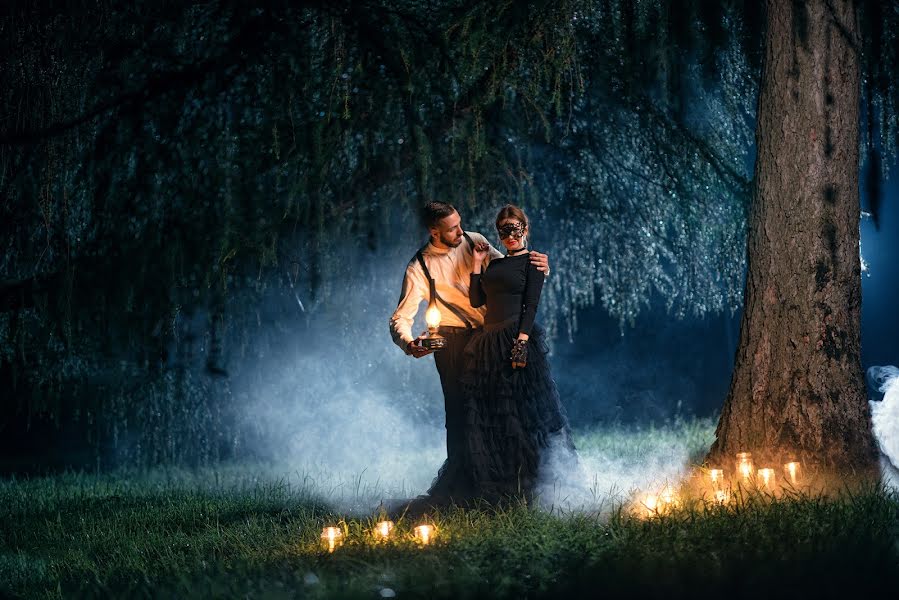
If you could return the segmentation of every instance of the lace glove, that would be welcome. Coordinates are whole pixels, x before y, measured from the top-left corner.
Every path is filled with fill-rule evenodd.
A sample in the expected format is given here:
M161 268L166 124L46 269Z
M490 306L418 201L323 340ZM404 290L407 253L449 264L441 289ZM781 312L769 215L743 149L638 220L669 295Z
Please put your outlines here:
M522 368L526 366L527 362L527 352L528 348L527 344L527 340L521 339L517 339L513 344L511 352L512 369L519 367Z

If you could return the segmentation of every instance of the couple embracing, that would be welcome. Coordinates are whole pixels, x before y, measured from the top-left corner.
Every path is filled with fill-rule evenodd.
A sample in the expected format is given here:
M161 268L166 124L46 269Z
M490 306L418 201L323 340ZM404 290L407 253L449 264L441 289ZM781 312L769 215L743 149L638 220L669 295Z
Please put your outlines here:
M465 505L477 499L499 504L519 497L531 502L550 448L560 448L575 464L577 459L568 424L549 366L543 329L534 320L548 266L547 255L527 250L530 223L522 209L508 204L496 216L496 230L506 253L499 252L479 233L462 231L460 214L449 203L431 202L424 207L424 221L431 238L407 265L398 305L389 322L393 339L408 355L418 358L431 353L410 331L421 301L429 301L432 288L442 315L440 333L446 338L447 346L434 354L446 403L447 458L427 493L413 502L417 508Z

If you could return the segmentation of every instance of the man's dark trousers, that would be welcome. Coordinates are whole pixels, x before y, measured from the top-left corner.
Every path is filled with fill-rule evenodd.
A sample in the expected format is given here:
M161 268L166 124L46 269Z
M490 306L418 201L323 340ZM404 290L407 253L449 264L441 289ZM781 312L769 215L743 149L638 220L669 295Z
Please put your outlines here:
M435 352L435 362L441 381L445 403L446 420L447 454L448 464L454 466L464 448L465 440L465 424L463 408L464 396L461 381L464 370L464 350L475 330L461 327L442 327L439 332L448 340L445 348Z

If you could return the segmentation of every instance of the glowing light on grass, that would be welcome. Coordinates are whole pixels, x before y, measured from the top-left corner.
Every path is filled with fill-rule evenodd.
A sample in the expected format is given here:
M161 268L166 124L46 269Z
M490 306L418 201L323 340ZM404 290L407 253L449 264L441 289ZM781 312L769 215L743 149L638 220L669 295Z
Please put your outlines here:
M435 534L435 528L431 525L424 524L415 527L414 532L416 539L424 545L430 544Z
M666 486L659 495L659 499L662 510L666 512L676 507L679 503L679 499L677 493L670 485L666 485Z
M645 516L651 516L658 513L658 496L651 494L645 496L642 502L644 508L644 512Z
M742 478L744 482L748 482L752 476L753 472L753 465L751 452L741 452L736 454L736 471L738 476Z
M328 526L323 528L321 536L322 545L326 547L329 552L333 552L336 546L343 544L343 533L339 527Z
M394 526L394 521L381 521L376 524L374 532L375 533L375 537L381 540L385 540L389 538L393 530Z
M716 490L714 498L716 503L720 505L726 505L730 500L730 495L728 491L722 489L720 490Z
M800 463L797 461L792 461L784 464L784 469L787 474L789 480L792 485L796 485L798 483L800 476Z
M760 487L770 491L774 489L775 479L775 471L771 468L760 468L757 473L758 481Z

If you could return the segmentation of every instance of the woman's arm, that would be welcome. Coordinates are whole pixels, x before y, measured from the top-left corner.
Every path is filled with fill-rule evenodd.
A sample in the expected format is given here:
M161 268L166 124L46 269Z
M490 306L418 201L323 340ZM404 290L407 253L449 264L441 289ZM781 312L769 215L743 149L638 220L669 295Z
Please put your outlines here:
M471 273L469 289L469 300L472 307L477 308L483 306L486 301L486 295L481 284L481 278L482 266L489 252L490 245L484 242L478 242L473 249L472 273Z
M486 301L486 295L481 285L481 274L472 272L470 278L469 297L470 305L474 308L482 307Z
M544 273L539 270L534 264L529 262L526 267L528 271L527 276L527 283L524 291L522 311L520 321L518 339L528 340L535 318L545 278Z
M529 262L526 267L527 271L527 280L523 296L518 336L512 347L511 353L512 369L525 368L528 360L528 342L532 326L534 322L545 277L544 273L535 265Z

